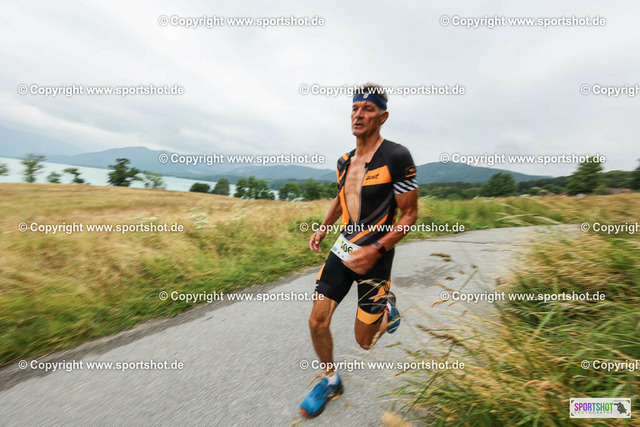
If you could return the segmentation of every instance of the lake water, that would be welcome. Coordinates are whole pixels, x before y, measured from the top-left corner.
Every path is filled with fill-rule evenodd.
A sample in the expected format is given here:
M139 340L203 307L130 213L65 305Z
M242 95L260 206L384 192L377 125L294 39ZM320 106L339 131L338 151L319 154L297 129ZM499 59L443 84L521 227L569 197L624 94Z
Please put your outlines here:
M108 174L112 170L97 168L71 165L47 162L42 162L44 167L36 176L36 182L43 183L47 182L46 178L50 173L55 171L62 175L60 183L70 183L74 176L63 172L63 170L70 167L75 168L81 173L80 178L83 179L91 185L104 186L108 186ZM0 183L11 183L24 182L24 171L25 167L21 164L21 160L17 159L0 157L0 163L4 163L9 168L9 175L4 176L0 176ZM209 184L213 189L215 182L200 180L187 179L169 176L162 176L167 190L188 192L192 185L197 182L205 183ZM136 181L132 183L131 187L136 188L144 188L144 183L140 181ZM230 185L230 192L232 196L235 191L235 185Z

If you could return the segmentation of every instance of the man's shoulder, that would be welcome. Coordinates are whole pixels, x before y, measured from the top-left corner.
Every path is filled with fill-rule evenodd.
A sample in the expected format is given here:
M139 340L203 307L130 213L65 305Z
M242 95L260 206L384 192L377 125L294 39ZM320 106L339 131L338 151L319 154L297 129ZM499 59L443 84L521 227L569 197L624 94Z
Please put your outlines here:
M337 163L337 167L340 168L344 167L344 166L349 158L354 154L355 150L356 149L351 150L351 151L344 154L338 159Z
M390 160L398 158L402 158L410 155L409 150L405 146L395 142L385 139L383 147L384 147L384 152L385 156L389 158Z

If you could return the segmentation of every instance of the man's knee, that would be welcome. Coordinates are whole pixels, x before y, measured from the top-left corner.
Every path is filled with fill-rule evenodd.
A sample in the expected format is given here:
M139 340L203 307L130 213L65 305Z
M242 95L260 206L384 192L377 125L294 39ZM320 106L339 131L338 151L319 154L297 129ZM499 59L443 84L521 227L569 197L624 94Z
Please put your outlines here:
M373 337L363 336L356 336L356 340L360 347L366 350L368 350L372 348Z
M375 344L381 335L380 330L380 325L383 318L382 315L376 319L372 316L372 317L365 319L373 322L371 323L366 322L361 317L357 317L354 327L355 338L360 347L367 350L371 349Z
M360 347L366 350L371 350L376 343L380 337L380 332L376 332L376 333L372 335L368 334L362 334L356 335L356 341Z
M312 312L311 316L309 318L309 327L312 333L320 333L325 331L329 329L331 319L329 315L321 313Z
M314 305L309 320L309 326L312 333L321 333L329 330L329 328L331 321L332 315L338 303L328 298L314 301Z

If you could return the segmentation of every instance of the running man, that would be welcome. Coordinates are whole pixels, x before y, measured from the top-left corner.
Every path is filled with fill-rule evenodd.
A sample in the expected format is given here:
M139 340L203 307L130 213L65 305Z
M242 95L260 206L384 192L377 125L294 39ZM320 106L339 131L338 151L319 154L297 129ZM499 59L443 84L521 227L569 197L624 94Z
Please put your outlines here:
M386 93L376 84L367 83L354 95L351 117L352 134L356 137L356 148L339 159L337 167L338 194L331 205L320 230L324 230L342 216L343 229L317 276L315 292L324 296L314 301L309 323L313 345L322 366L326 366L324 377L302 402L300 412L306 417L315 417L323 411L327 403L343 394L343 385L333 362L333 344L330 325L333 312L349 291L354 281L358 283L358 305L355 323L355 339L362 348L370 349L384 332L394 333L401 320L393 293L389 291L395 244L404 237L405 232L417 219L417 190L416 169L409 151L401 145L380 137L380 128L388 118ZM321 252L320 244L326 236L326 231L317 231L310 237L309 246L312 251ZM396 224L396 215L399 208L401 216Z

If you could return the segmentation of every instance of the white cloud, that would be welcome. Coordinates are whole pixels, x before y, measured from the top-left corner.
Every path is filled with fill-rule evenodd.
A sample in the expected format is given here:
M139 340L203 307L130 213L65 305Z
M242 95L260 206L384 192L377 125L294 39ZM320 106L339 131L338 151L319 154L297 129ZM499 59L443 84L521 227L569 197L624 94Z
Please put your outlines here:
M196 1L180 5L167 2L127 2L125 7L103 2L36 2L4 5L0 30L3 64L0 74L0 125L18 126L40 135L53 135L92 151L134 145L185 152L226 151L240 153L319 152L328 157L327 167L333 168L333 158L355 146L349 131L349 97L330 98L298 94L300 84L344 85L372 80L385 85L462 84L468 89L464 96L426 96L390 97L391 118L383 130L384 136L409 146L417 163L436 161L441 152L482 153L491 150L513 154L530 152L544 154L597 151L608 156L607 169L630 169L636 166L635 137L640 131L637 98L607 98L579 95L580 83L640 84L637 73L640 35L636 30L640 7L628 0L600 4L572 1L549 5L466 1L453 4L406 2L402 6L380 1L348 3L283 1L251 4ZM16 88L20 83L104 85L178 84L186 88L183 96L156 96L48 98L18 95ZM541 17L556 16L603 16L608 20L604 28L519 28L469 29L440 26L440 15L475 17L496 15ZM159 15L244 17L321 16L327 21L323 27L234 28L190 29L158 25ZM509 169L538 174L567 174L574 166L553 167L505 165Z

